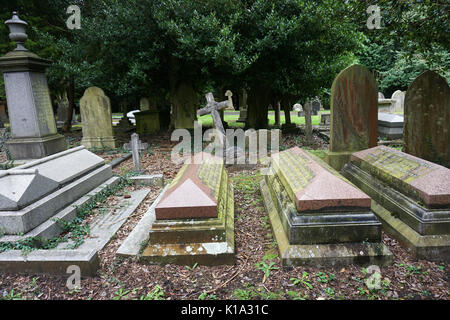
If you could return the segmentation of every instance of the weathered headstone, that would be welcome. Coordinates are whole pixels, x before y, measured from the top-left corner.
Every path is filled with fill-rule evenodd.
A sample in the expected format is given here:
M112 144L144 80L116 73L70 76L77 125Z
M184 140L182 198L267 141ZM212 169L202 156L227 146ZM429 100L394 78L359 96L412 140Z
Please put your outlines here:
M383 223L387 232L392 234L421 258L445 261L450 259L450 170L444 167L385 146L380 146L357 152L352 155L351 162L345 165L343 169L343 174L373 199L372 208Z
M139 256L140 260L153 263L164 264L172 263L184 265L202 264L207 265L234 264L234 204L233 187L225 169L223 160L204 153L195 154L192 164L185 164L169 186L165 189L139 223L128 239L126 239L123 246L127 246L142 233L142 238L147 239L148 245ZM150 225L146 225L146 219L156 219ZM138 247L133 253L138 254Z
M140 109L141 111L145 111L150 110L153 106L152 107L148 98L141 98L140 101Z
M379 92L378 93L378 100L386 99L385 98L385 97L383 93Z
M146 110L148 111L143 111L135 113L134 114L136 125L136 132L141 135L152 134L161 131L160 120L160 115L159 111L155 110Z
M57 118L57 122L58 126L62 126L66 122L68 117L69 101L67 97L67 95L64 91L64 94L58 99Z
M378 136L377 123L377 96L378 88L374 77L369 70L360 65L353 65L340 72L334 81L331 90L330 143L330 148L326 155L327 162L334 168L339 171L348 160L353 152L369 148L377 145Z
M314 100L313 100L311 104L312 106L312 114L314 115L318 115L318 114L320 110L322 105L321 104L320 100L316 99Z
M39 159L66 149L66 144L64 136L58 134L45 73L45 69L50 65L50 61L41 58L27 50L23 45L27 38L26 29L27 23L19 19L15 11L12 18L6 22L11 31L9 38L17 43L17 48L13 51L0 58L0 67L3 71L7 99L11 132L11 139L5 143L13 160L24 159Z
M322 113L320 114L321 118L320 121L320 125L325 126L329 126L330 124L330 113Z
M115 139L113 135L110 99L105 95L102 89L95 87L91 87L86 89L83 96L80 101L80 110L82 121L82 127L83 137L81 144L89 148L115 148Z
M142 143L140 139L139 141L139 136L136 132L131 135L131 142L129 143L124 144L124 149L132 152L132 156L134 168L134 171L140 173L142 172L140 165L140 151L148 148L148 144L146 143Z
M405 152L423 159L438 163L448 167L450 166L450 88L444 78L432 71L426 71L415 79L408 89L405 97L404 128L404 132Z
M228 105L227 110L234 110L233 102L232 98L233 94L230 90L227 90L225 93L225 95L228 99L229 104Z
M396 113L403 113L404 111L405 92L398 90L392 94L391 100L393 101L391 111L389 112Z
M269 172L261 183L261 191L266 210L267 210L283 264L288 265L342 265L354 263L379 264L383 265L390 262L392 256L388 249L381 243L381 224L370 210L371 202L370 197L352 185L322 161L300 149L295 147L272 156L272 160Z
M302 111L302 105L298 103L295 103L293 107L294 111L298 112Z
M384 137L390 140L399 139L403 137L403 131L404 119L402 115L399 115L387 113L378 113L378 132L381 137Z
M237 122L246 122L247 120L247 91L244 89L242 89L242 94L240 95L239 104L239 109L240 113Z
M177 86L175 91L172 97L172 113L173 125L175 129L183 128L184 129L194 129L194 123L197 119L196 113L196 109L198 104L198 96L192 86L183 82Z

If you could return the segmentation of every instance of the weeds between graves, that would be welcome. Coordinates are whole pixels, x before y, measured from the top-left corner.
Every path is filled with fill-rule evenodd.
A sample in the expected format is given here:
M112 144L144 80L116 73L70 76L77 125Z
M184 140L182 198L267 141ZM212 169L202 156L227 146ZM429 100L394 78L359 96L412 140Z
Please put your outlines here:
M11 250L21 250L23 255L26 255L31 252L38 249L45 250L54 249L61 243L72 241L72 242L68 247L68 249L74 249L78 247L83 243L85 238L90 234L90 230L89 225L83 225L83 221L88 217L95 213L94 209L98 208L100 204L105 203L108 198L120 191L127 186L132 185L132 181L128 178L134 174L130 173L119 177L120 179L119 183L112 187L106 187L91 197L85 204L76 207L77 213L76 218L71 221L65 221L61 219L53 219L63 230L61 235L48 239L44 239L38 236L36 237L28 237L22 240L17 241L5 242L0 243L0 253Z

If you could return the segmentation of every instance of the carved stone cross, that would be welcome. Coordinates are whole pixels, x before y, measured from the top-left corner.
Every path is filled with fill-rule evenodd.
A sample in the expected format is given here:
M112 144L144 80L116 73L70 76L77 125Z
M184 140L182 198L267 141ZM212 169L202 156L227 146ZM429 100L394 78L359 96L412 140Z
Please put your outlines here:
M139 172L141 172L140 163L140 151L148 148L148 143L143 143L139 140L139 136L136 132L131 135L131 142L129 143L125 143L124 145L124 149L132 152L133 163L134 167L134 171Z
M225 135L225 131L222 123L222 119L220 117L219 111L226 108L226 107L230 106L230 104L229 100L227 101L220 102L216 102L212 93L207 93L205 96L207 101L207 105L203 108L198 110L197 113L200 117L207 114L211 114L212 116L215 127L224 135Z
M233 93L229 90L228 89L225 93L225 96L228 98L229 106L234 108L232 99Z

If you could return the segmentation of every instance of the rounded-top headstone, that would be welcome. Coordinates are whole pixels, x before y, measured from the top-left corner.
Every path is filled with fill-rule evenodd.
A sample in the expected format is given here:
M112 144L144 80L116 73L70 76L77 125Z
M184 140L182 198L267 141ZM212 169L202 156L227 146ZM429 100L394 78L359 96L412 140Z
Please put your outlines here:
M404 119L405 117L404 132L405 152L420 158L448 166L450 166L450 89L445 79L438 74L432 71L425 71L414 80L408 89L405 98L405 102Z
M97 87L91 87L86 89L83 96L80 100L80 110L82 121L82 127L83 137L82 144L88 148L99 147L97 148L108 147L115 148L115 143L112 126L112 117L110 99L105 94L103 90Z
M360 65L353 65L340 72L334 81L331 90L330 142L330 151L335 152L340 152L357 151L376 146L378 137L377 126L378 104L377 97L378 87L375 78L369 70Z
M385 99L385 97L383 93L379 92L378 95L378 99L380 100L381 99Z

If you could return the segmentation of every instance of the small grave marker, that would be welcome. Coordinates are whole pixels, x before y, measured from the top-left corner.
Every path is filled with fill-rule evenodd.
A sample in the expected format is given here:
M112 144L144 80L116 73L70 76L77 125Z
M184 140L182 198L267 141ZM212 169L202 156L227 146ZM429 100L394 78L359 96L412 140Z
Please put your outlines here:
M139 135L135 133L134 132L131 136L131 142L129 143L125 143L124 145L124 149L132 152L133 163L135 172L140 172L142 171L140 167L140 151L148 148L148 143L142 143L139 139Z

